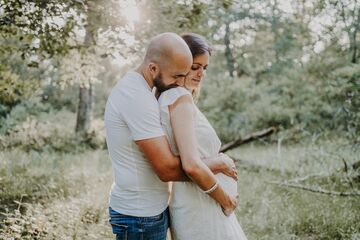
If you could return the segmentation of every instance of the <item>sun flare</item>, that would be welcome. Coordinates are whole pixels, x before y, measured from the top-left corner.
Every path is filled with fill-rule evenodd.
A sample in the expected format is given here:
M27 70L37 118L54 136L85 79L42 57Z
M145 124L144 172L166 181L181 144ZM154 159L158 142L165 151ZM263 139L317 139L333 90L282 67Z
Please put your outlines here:
M132 0L124 0L120 2L121 6L121 12L123 16L124 16L126 20L128 25L133 27L134 24L140 20L140 12L138 7L136 1Z

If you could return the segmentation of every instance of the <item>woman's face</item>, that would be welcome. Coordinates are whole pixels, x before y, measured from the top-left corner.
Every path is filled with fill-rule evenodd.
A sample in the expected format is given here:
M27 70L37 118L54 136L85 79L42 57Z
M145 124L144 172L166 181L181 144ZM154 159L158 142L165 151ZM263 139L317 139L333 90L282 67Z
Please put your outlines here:
M209 53L207 52L205 53L197 56L193 58L193 63L191 67L191 69L185 78L184 85L184 87L192 91L200 87L202 81L206 73L206 70L208 66L209 62Z

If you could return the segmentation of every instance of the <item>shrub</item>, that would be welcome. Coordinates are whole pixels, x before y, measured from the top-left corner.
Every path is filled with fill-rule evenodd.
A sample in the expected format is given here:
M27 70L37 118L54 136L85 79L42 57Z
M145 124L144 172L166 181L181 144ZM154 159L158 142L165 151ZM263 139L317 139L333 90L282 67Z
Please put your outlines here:
M286 130L297 129L303 132L302 136L310 136L332 131L351 139L359 138L360 128L360 96L359 65L354 64L348 65L331 63L338 68L331 73L323 74L319 77L318 72L314 73L312 68L302 67L295 69L285 69L275 75L269 74L258 82L253 77L238 79L240 78L218 80L214 74L205 83L200 97L199 106L207 116L221 138L225 142L232 140L240 135L272 126L276 126L280 129ZM296 136L287 136L287 138L299 141ZM294 131L284 131L288 134Z

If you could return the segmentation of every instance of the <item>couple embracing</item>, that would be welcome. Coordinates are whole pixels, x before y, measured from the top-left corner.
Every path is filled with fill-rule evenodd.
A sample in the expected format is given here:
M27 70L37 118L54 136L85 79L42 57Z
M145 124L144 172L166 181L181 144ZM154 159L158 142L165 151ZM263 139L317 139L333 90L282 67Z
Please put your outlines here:
M109 205L110 223L117 240L127 239L132 240L142 239L155 240L165 240L169 226L173 240L245 240L246 238L233 212L237 204L237 172L233 161L224 154L219 153L221 143L216 133L210 124L194 103L209 63L211 49L203 38L196 34L186 34L181 37L174 33L163 33L153 38L148 45L143 62L138 68L125 74L112 90L106 105L105 116L106 140L114 174L114 182L111 189Z

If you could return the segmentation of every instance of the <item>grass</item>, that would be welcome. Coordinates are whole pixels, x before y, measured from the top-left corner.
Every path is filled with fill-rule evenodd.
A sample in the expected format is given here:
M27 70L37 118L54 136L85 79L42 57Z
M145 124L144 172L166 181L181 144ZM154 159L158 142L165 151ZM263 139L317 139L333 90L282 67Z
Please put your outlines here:
M258 239L360 239L360 197L342 197L317 193L278 185L270 182L283 182L306 176L311 176L298 182L299 184L317 186L334 191L351 191L360 187L357 181L343 171L343 159L350 164L358 160L360 150L331 141L322 143L287 146L269 145L249 144L228 153L230 155L243 160L238 166L239 172L239 206L236 213L249 240ZM112 180L111 168L106 151L89 151L77 154L53 152L33 152L27 153L17 150L11 150L0 153L0 192L1 210L4 214L0 231L0 239L114 239L107 221L107 208L108 194Z
M69 195L71 182L64 176L65 166L68 161L66 161L67 156L47 154L40 154L36 152L25 153L25 152L17 150L12 150L12 151L0 153L0 175L1 179L0 184L0 196L1 210L4 211L4 206L10 207L14 205L14 201L37 202L57 197L65 197Z
M341 147L341 151L332 141L318 145L310 144L306 145L284 146L279 151L279 146L271 145L266 146L250 145L228 153L233 156L241 159L246 163L252 164L239 166L239 192L240 196L238 216L249 239L360 239L360 197L343 197L323 194L271 184L270 181L284 182L306 176L311 176L297 182L306 186L314 186L335 191L351 191L360 189L360 183L353 179L351 188L347 176L343 170L344 165L341 159L345 159L349 164L358 160L360 150L345 146Z
M111 233L107 221L107 200L111 182L112 173L106 151L91 151L75 154L52 152L44 152L40 153L34 152L26 153L22 151L14 150L0 154L0 179L1 187L0 195L2 218L0 229L0 239L85 239L102 239L105 235L110 239Z

